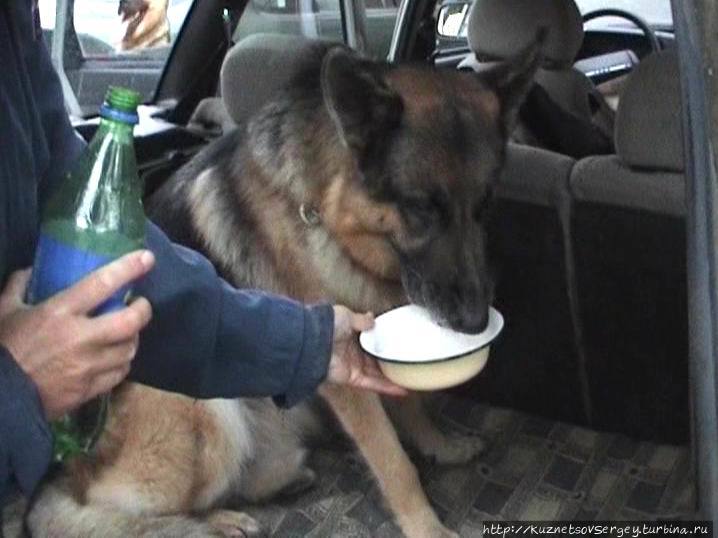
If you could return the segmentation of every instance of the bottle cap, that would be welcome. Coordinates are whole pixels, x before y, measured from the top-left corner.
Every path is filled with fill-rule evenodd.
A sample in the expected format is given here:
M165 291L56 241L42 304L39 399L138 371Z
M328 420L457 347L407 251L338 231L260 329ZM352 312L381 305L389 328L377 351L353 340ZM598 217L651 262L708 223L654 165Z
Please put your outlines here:
M139 120L137 113L137 108L141 100L141 96L138 92L125 88L111 86L108 90L105 100L100 109L100 115L105 118L114 120L133 125L137 124Z

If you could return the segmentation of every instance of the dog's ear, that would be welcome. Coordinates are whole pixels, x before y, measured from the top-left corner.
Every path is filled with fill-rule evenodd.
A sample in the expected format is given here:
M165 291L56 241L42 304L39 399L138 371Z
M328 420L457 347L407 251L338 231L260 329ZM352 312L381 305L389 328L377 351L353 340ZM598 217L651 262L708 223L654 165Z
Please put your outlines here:
M354 152L359 160L360 165L377 144L400 123L403 110L403 104L400 96L383 80L380 66L372 62L363 59L353 52L341 47L336 47L329 50L323 61L321 73L321 85L324 102L344 144Z
M481 72L478 76L498 95L500 106L500 120L506 129L506 133L510 133L514 128L519 109L530 90L537 70L543 58L542 50L547 36L547 28L541 28L537 33L535 40L528 46L514 57L488 70Z

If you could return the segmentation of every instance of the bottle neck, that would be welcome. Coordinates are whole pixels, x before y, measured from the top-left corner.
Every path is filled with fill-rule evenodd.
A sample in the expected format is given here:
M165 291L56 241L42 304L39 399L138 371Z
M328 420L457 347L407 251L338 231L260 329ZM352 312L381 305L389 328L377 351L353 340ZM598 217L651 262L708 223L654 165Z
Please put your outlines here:
M110 135L119 142L125 144L133 144L133 131L134 125L130 124L124 122L103 117L101 117L98 132L99 138L104 138L104 136Z

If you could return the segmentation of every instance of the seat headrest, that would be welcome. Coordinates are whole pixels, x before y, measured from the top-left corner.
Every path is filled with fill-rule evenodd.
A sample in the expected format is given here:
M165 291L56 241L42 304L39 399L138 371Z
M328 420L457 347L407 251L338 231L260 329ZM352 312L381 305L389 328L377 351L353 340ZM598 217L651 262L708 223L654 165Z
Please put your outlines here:
M545 69L566 69L572 67L583 40L583 26L580 13L573 0L475 0L469 16L467 32L470 47L480 61L509 59L530 44L536 37L539 29L545 28L549 31L543 48Z
M302 64L301 60L317 50L319 41L296 35L276 34L258 34L250 35L240 41L229 50L224 60L220 74L220 82L221 94L227 111L236 123L241 123L268 102L294 78Z
M680 172L684 170L680 77L677 54L673 51L664 51L647 56L631 74L625 85L620 99L615 126L616 151L620 159L629 167Z

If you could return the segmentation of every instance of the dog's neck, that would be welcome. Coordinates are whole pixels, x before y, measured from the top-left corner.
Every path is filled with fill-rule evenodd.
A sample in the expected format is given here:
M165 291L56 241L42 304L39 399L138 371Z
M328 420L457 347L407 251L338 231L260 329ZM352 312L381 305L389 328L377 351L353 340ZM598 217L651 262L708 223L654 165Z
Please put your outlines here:
M229 197L223 187L228 179L219 175L216 168L205 171L193 182L188 195L194 227L198 232L209 255L221 268L235 286L259 288L288 295L304 302L325 301L344 304L356 310L370 310L377 313L406 302L401 284L395 280L382 278L368 260L355 260L322 220L308 224L300 217L298 207L286 194L266 187L270 184L253 163L248 162L241 182L235 183L235 196Z

